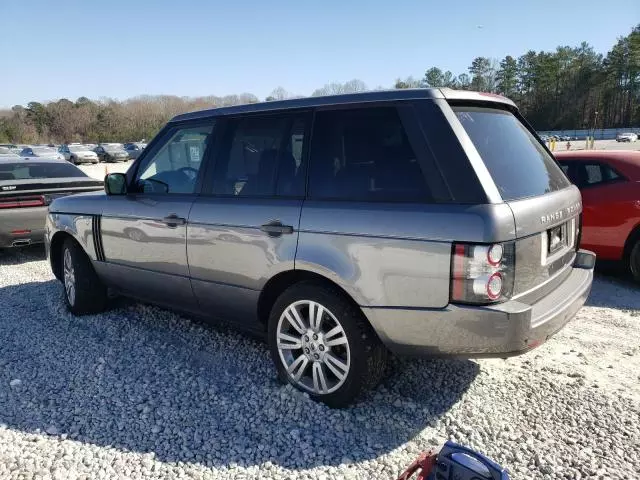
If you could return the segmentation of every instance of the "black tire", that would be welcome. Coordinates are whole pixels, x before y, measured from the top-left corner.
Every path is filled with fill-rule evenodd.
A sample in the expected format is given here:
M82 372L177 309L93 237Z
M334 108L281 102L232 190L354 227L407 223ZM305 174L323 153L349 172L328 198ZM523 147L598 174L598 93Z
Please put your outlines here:
M82 248L75 240L69 238L65 240L62 249L62 270L65 302L69 311L76 315L81 315L97 313L105 310L107 303L107 289L97 275L92 265L90 260ZM73 277L75 294L71 295L68 286L68 280ZM67 267L67 254L69 255L70 261L73 268L70 271Z
M268 324L268 337L270 352L277 371L279 380L306 392L314 399L322 402L333 408L340 408L348 406L365 391L376 386L385 374L388 353L359 308L346 298L343 293L331 285L312 281L304 281L291 286L278 297L271 311ZM294 303L306 300L316 302L330 312L342 328L347 339L350 352L350 366L342 385L331 393L317 394L299 385L289 374L281 358L277 343L279 321L285 310ZM297 351L302 356L302 348Z
M640 240L636 240L635 244L631 248L629 252L629 270L633 278L636 282L640 283Z

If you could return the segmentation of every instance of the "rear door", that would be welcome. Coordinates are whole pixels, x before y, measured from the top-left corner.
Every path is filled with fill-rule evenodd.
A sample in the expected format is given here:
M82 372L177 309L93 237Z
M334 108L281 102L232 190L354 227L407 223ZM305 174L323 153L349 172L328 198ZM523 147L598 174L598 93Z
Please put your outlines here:
M186 242L189 213L197 193L206 151L215 123L211 120L202 122L185 124L169 129L160 141L135 167L129 194L121 196L113 195L107 197L100 223L104 261L100 263L104 276L112 286L136 297L156 303L178 306L187 310L196 310L196 304L190 284L186 252Z
M579 217L582 210L580 191L571 184L551 155L534 135L517 113L501 106L482 106L453 103L452 107L458 121L464 129L458 133L462 141L472 143L475 148L468 148L467 153L479 176L485 176L483 182L488 190L497 189L494 201L502 200L510 206L515 220L516 254L516 278L514 288L515 295L529 293L529 300L534 301L547 292L541 289L536 295L536 288L562 271L568 274L567 267L574 263Z
M215 164L206 178L203 194L196 201L190 213L187 250L192 286L201 309L210 315L241 323L246 326L255 325L258 295L267 280L281 271L293 269L297 245L300 214L305 189L306 151L309 138L310 116L308 112L255 115L226 119L222 143L215 157Z
M596 159L577 159L573 161L565 161L561 162L569 178L581 191L584 209L583 218L583 228L581 243L584 248L594 250L602 259L619 260L630 228L625 224L628 220L628 200L627 179L607 164Z

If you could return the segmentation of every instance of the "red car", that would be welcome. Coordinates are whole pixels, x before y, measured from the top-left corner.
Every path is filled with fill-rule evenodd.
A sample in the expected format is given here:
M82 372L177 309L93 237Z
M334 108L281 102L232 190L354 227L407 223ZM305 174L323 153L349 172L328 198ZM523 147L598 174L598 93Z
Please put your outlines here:
M635 280L640 282L640 151L591 151L580 151L557 152L555 156L570 180L581 190L583 202L583 228L581 246L586 249L594 251L599 259L621 261L628 267Z

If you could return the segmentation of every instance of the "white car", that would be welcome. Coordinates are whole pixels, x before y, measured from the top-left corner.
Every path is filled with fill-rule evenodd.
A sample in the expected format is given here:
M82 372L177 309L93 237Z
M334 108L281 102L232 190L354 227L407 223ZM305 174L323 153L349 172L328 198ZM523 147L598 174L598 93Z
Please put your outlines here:
M68 161L75 164L88 163L97 164L99 161L97 154L86 146L79 144L70 144L61 146L59 151L64 157Z
M627 133L621 133L616 136L616 141L619 142L634 142L638 140L638 135L635 133L629 132L625 132Z
M35 157L52 159L59 160L64 160L64 156L55 149L47 146L30 146L23 148L19 155L26 158L31 158Z

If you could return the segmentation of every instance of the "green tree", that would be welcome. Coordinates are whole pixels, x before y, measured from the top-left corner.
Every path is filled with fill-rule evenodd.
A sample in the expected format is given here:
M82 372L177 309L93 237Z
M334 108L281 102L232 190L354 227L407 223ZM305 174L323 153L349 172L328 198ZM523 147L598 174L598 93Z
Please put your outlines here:
M472 62L472 63L468 70L471 76L471 88L474 90L491 92L494 80L494 71L493 73L490 59L486 57L476 57Z
M512 56L508 55L500 62L500 68L496 74L497 88L497 92L510 98L515 98L516 96L518 85L518 68L517 61Z

